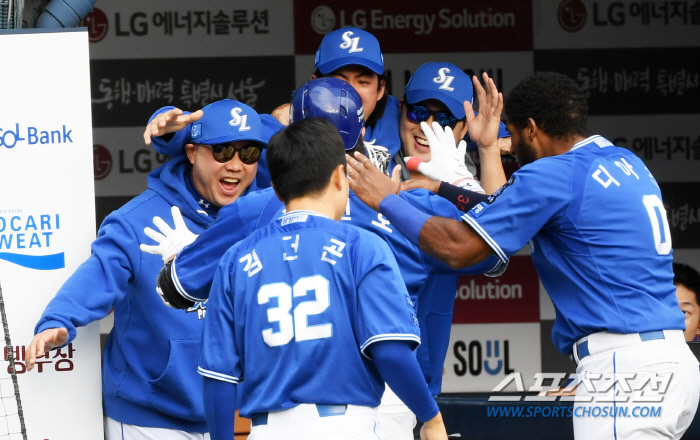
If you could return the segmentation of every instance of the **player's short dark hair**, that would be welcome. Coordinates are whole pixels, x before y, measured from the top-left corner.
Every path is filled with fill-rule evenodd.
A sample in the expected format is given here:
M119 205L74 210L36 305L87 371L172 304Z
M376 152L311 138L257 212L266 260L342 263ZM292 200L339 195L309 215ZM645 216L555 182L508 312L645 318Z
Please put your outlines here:
M346 166L346 161L344 143L337 128L328 120L321 118L310 118L294 122L271 138L267 148L267 160L272 183L277 193L285 204L296 198L322 193L328 185L332 174L338 165Z
M695 293L697 303L700 303L697 298L700 294L700 273L696 270L688 265L679 263L673 263L674 280L673 281L674 285L682 285Z
M374 128L374 126L383 115L385 111L388 100L388 93L386 89L382 98L377 103L371 115L370 115L365 123L366 127ZM370 69L363 66L359 66L368 72L377 75L378 79L378 90L381 90L383 80L386 85L387 78L386 73L378 74ZM313 74L318 78L320 78L332 75L332 73L323 75L318 68Z
M579 89L575 81L564 75L553 72L540 72L523 80L514 87L504 102L504 110L508 121L519 130L526 128L528 123L528 118L532 118L540 129L554 139L564 139L574 135L586 136L586 131L588 108L585 96Z

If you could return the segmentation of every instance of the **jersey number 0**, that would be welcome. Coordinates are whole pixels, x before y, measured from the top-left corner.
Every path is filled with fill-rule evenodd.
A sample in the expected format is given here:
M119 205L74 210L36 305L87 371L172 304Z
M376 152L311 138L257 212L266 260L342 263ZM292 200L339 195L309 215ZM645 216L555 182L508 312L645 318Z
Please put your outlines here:
M263 285L258 292L258 305L267 304L271 298L278 298L278 306L267 309L267 316L269 323L279 323L279 331L275 332L270 328L264 329L262 333L265 343L272 347L288 344L295 336L297 342L309 340L327 338L332 336L332 324L328 323L308 326L308 316L320 314L330 306L329 281L320 275L300 278L292 287L286 283L274 283ZM292 312L292 297L305 297L309 291L314 291L316 299L312 301L306 301L297 305Z

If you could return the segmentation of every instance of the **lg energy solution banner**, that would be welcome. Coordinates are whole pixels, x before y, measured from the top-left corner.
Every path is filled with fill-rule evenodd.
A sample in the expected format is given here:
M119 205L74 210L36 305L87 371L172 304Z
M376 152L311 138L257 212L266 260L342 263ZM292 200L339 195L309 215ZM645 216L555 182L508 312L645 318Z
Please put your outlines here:
M4 348L0 352L0 389L4 413L0 412L0 438L22 439L22 424L28 440L91 440L102 438L102 423L99 330L97 323L80 329L76 338L71 344L40 358L32 371L26 371L26 351L33 337L34 328L44 308L63 283L90 254L90 244L95 237L95 224L88 35L84 30L76 29L62 32L4 31L0 36L0 191L0 279L11 345L8 350L4 337L0 342ZM14 355L19 396L17 400L7 361L10 353ZM22 415L16 410L21 401Z

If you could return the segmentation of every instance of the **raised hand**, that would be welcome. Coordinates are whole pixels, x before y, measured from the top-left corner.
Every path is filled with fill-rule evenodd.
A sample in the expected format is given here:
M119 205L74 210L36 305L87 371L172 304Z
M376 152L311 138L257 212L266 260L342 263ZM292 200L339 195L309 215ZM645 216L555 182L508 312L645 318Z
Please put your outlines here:
M375 165L373 165L370 159L358 152L355 152L355 159L346 154L347 166L350 187L353 191L362 201L373 209L378 211L379 203L387 196L391 194L397 194L400 190L400 175L401 165L395 167L391 178L382 173Z
M503 94L499 93L494 81L484 72L483 77L487 89L483 88L475 75L472 79L479 103L479 113L476 115L470 102L465 100L464 107L466 115L469 136L477 145L481 149L485 147L489 147L498 148L497 143L501 115L503 108Z
M190 114L183 114L182 110L178 108L173 109L158 115L148 124L144 132L143 137L146 145L151 145L151 137L157 137L169 133L178 131L184 128L189 124L198 120L202 117L204 111L200 110Z
M175 227L175 229L171 229L161 218L157 216L153 218L153 223L160 231L160 233L149 227L144 228L144 233L149 237L158 243L158 245L151 245L141 244L140 249L144 252L162 256L164 262L167 262L186 246L192 243L198 236L190 231L187 227L178 206L173 206L171 210Z
M431 160L425 163L421 157L406 157L406 167L411 171L418 171L433 180L442 181L477 192L483 192L483 190L472 174L468 170L465 163L466 148L466 142L462 139L456 147L455 140L452 130L449 126L441 127L437 122L433 122L432 130L426 122L421 122L421 127L430 146L431 154Z

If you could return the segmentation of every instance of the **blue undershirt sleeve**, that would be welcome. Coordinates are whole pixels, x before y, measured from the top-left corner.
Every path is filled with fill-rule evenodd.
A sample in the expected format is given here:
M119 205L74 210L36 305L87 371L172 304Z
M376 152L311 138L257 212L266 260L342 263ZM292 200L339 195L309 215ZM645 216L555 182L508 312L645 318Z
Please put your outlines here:
M424 213L396 194L391 194L383 199L379 205L379 210L396 228L405 237L415 245L419 246L419 235L422 228L431 215Z
M425 422L438 415L439 409L435 400L431 394L415 355L411 349L410 344L405 341L385 340L374 343L368 348L384 380L399 398L407 405L420 421Z
M203 388L204 410L206 420L210 434L211 440L229 440L233 438L234 434L234 429L237 394L237 385L229 382L214 379L204 376Z

